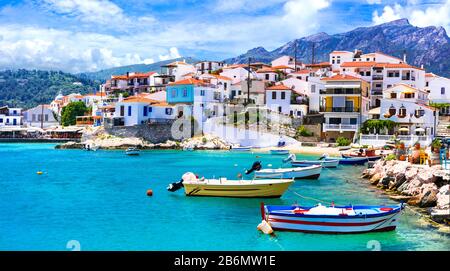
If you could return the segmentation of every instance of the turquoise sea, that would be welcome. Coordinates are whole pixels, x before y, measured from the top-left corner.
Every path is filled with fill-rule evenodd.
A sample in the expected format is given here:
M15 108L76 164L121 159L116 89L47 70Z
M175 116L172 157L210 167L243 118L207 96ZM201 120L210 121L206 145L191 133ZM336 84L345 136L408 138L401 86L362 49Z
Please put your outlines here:
M450 237L422 223L420 217L406 211L397 230L392 232L349 235L328 235L287 232L278 232L274 238L257 232L256 227L261 221L259 210L260 199L238 199L195 197L185 197L183 189L173 193L166 191L167 184L179 180L183 172L192 171L201 176L235 178L238 173L251 166L255 160L261 160L265 168L269 163L274 167L281 165L281 157L268 154L234 153L223 151L145 151L138 157L128 157L121 151L106 151L88 152L80 150L55 150L53 144L0 144L0 250L67 250L68 241L75 240L82 250L358 250L363 251L372 249L372 244L379 244L381 250L450 250ZM305 196L342 204L396 204L381 193L358 178L364 167L347 166L336 169L324 169L319 180L298 180L281 199L266 199L267 204L291 204L295 202L305 205L312 205L318 202L301 198L291 191ZM145 196L148 189L153 189L153 197ZM37 175L36 171L43 171L44 175Z

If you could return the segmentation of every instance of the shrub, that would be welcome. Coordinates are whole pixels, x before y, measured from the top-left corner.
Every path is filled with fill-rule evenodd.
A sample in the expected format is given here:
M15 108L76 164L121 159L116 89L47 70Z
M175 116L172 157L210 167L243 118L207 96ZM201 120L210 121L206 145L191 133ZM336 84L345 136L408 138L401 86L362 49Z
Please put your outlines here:
M298 136L309 137L313 136L313 133L306 129L305 126L301 125L302 126L299 126L296 133L297 138Z
M351 140L347 138L343 137L338 137L336 140L337 145L340 146L349 146L351 144Z
M396 155L394 154L389 154L385 159L386 161L395 160L396 159Z
M202 142L203 144L207 143L207 138L205 137L202 138Z

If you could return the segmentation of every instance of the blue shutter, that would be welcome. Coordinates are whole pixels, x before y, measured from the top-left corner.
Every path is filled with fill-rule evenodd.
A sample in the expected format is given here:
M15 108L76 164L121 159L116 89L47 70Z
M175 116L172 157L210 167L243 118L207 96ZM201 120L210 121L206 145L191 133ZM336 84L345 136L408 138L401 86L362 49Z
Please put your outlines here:
M128 116L131 116L132 112L132 107L130 106L128 106Z

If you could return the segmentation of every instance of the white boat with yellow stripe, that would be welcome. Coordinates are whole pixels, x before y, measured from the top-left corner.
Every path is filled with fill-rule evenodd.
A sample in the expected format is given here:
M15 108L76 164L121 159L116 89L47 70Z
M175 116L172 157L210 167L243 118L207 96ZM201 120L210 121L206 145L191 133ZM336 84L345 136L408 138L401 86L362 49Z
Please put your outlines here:
M182 177L181 181L170 184L167 189L172 192L176 191L183 187L187 196L200 196L223 197L259 198L277 198L282 196L283 194L294 181L293 179L271 179L249 180L229 180L225 178L211 179L200 178L191 172L187 172Z

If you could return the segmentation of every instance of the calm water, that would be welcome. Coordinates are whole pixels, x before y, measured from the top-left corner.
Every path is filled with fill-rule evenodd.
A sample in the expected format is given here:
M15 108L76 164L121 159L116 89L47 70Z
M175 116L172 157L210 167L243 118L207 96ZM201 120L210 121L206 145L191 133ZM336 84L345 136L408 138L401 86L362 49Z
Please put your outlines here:
M352 235L330 235L278 232L276 238L260 234L255 228L261 220L259 210L260 199L237 199L194 197L185 197L182 190L172 193L166 191L167 183L178 181L184 172L193 171L202 176L234 178L258 158L266 165L280 166L281 157L264 154L214 152L146 151L138 157L126 157L122 151L105 151L89 152L78 150L55 150L51 144L0 144L0 250L67 250L66 245L69 240L78 240L82 250L368 250L367 243L372 240L380 242L382 250L450 250L450 238L426 226L421 226L420 219L415 215L407 213L402 216L401 223L395 232ZM319 180L297 181L290 189L303 195L341 204L374 204L395 203L357 179L363 168L350 166L333 170L325 169ZM270 199L264 201L271 204L291 204L297 201L301 204L308 205L316 202L300 198L290 190L280 199ZM154 197L146 197L146 189L153 189ZM45 173L40 176L35 173L40 170Z

